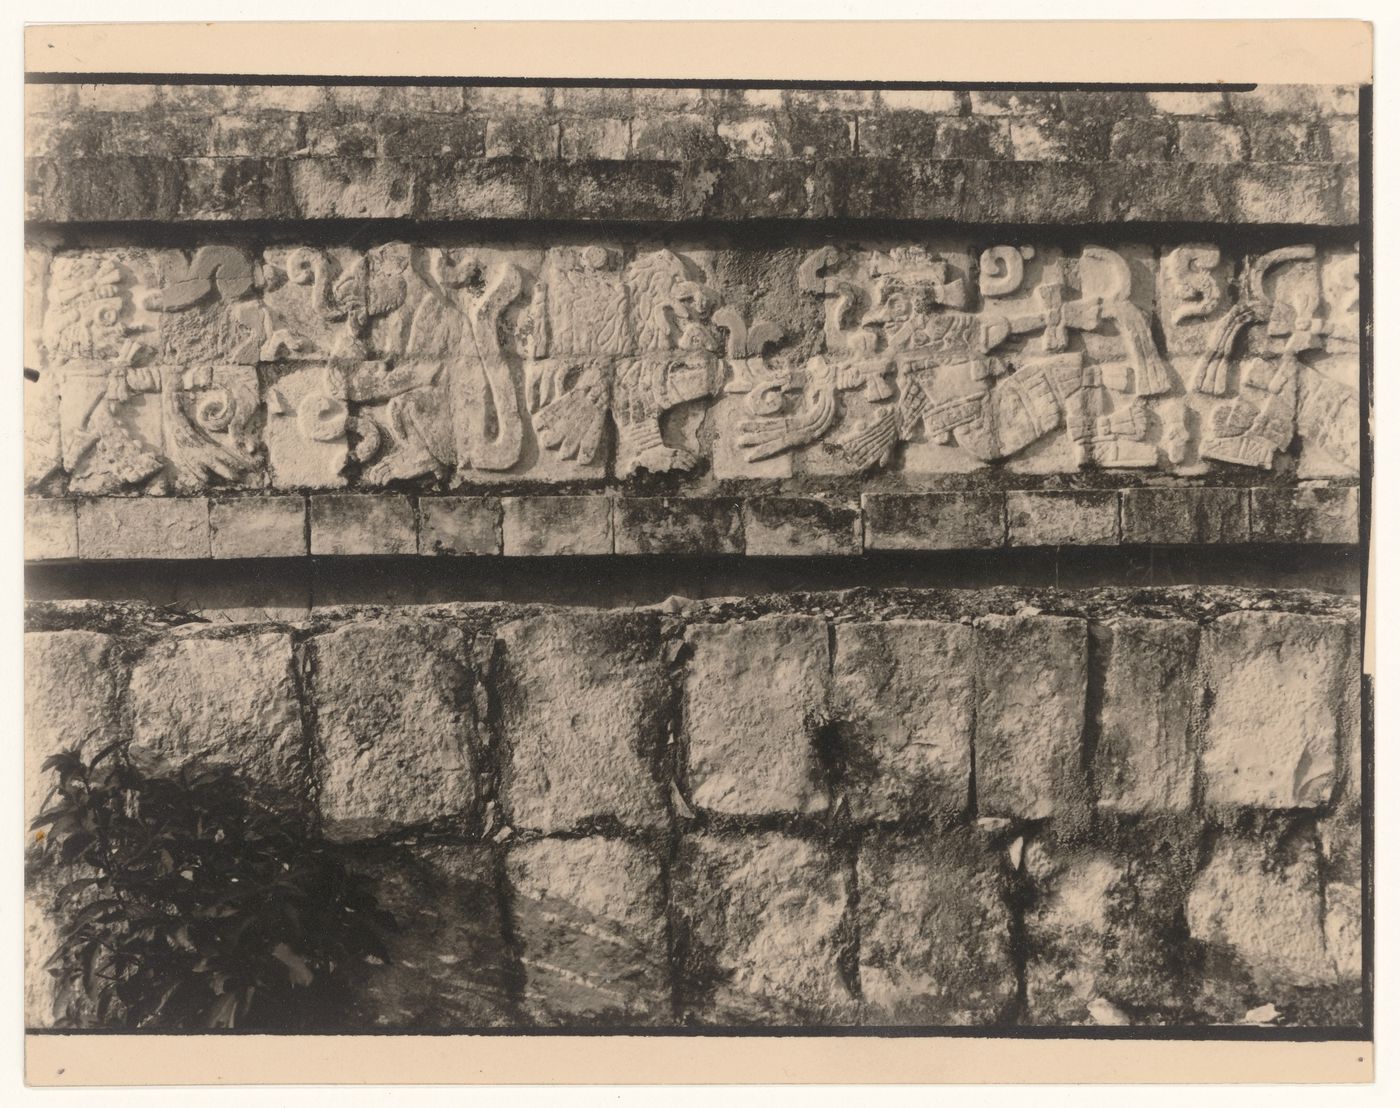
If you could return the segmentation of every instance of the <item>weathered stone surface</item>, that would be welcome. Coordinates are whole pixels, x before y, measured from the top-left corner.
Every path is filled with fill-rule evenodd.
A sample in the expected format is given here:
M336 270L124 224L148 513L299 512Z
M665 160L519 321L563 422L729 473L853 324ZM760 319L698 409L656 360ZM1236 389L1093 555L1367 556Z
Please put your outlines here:
M445 624L377 618L344 626L313 638L311 678L317 747L314 764L320 808L327 833L338 839L361 838L440 819L471 817L477 798L476 722L470 707L465 638L460 630Z
M1146 1023L1179 1022L1191 1003L1199 970L1178 927L1197 859L1197 828L1187 820L1178 823L1150 822L1115 833L1100 833L1100 843L1065 842L1052 835L1038 837L1025 846L1021 862L1031 886L1031 905L1023 920L1029 954L1025 969L1028 1018L1037 1025L1101 1024L1109 1012L1120 1013L1121 1022Z
M1197 756L1193 728L1197 702L1195 666L1199 636L1197 624L1188 621L1126 618L1092 626L1092 648L1103 676L1093 768L1099 808L1124 813L1188 811L1193 802Z
M736 500L704 498L621 498L616 501L616 552L620 554L738 554L744 552L744 536L739 504Z
M857 1017L858 1005L847 968L854 950L854 924L849 909L849 869L827 846L778 833L764 832L732 837L710 834L685 836L671 878L681 954L681 1001L691 1019L714 1024L761 1023L768 1026L850 1023Z
M827 787L817 745L817 730L827 715L828 653L827 628L824 620L806 616L773 616L746 623L693 625L685 635L692 652L686 670L683 701L690 799L696 806L726 815L753 816L780 813L818 813L828 807Z
M518 1021L509 983L510 952L506 946L493 851L489 847L453 845L418 845L411 848L377 848L356 858L353 867L375 879L379 906L393 915L397 926L384 937L390 961L350 964L341 968L349 1002L338 1026L348 1031L372 1027L402 1030L460 1030L511 1025Z
M838 757L841 784L853 820L937 819L964 814L969 804L974 710L976 705L974 632L962 624L927 621L895 620L877 623L843 623L836 626L832 672L832 709L842 744Z
M1089 795L1081 763L1087 678L1087 630L1083 620L1039 615L989 615L977 620L978 694L975 741L977 813L982 816L1042 819L1052 816L1071 821L1081 816Z
M1204 945L1205 975L1201 1005L1221 1018L1242 1022L1247 1011L1266 1002L1282 1005L1298 989L1333 984L1336 971L1327 949L1316 843L1310 837L1265 835L1223 834L1216 842L1209 859L1196 877L1186 904L1186 920L1191 938Z
M1364 969L1363 947L1364 919L1366 912L1362 874L1362 812L1358 805L1350 802L1334 814L1319 821L1318 827L1325 914L1323 922L1326 948L1339 982L1346 984L1360 984Z
M1251 489L1251 539L1256 542L1357 543L1359 533L1359 490L1354 487L1343 488Z
M412 505L406 497L386 495L372 496L341 494L310 497L310 551L312 555L386 555L415 553L417 548L416 523Z
M1127 543L1184 545L1214 543L1243 543L1249 540L1249 490L1232 488L1139 488L1121 490L1122 542Z
M612 554L613 550L613 516L611 500L599 497L562 496L558 497L506 497L501 500L503 550L506 556L554 555L567 554L590 555Z
M1007 522L1007 541L1013 546L1112 545L1119 541L1118 503L1115 492L1073 492L1028 491L1008 493L1006 502Z
M302 556L308 553L307 522L307 503L300 495L269 498L246 498L212 501L210 505L210 536L212 556L216 558L253 558Z
M664 877L660 855L650 846L614 839L593 837L563 840L547 839L512 847L507 854L507 872L511 890L512 928L524 969L523 1006L533 1022L545 1024L651 1024L669 1022L672 1008Z
M24 504L24 561L45 561L76 558L78 554L78 532L76 502L69 500L53 500L26 498Z
M291 634L279 631L225 638L196 632L155 645L132 668L129 693L134 745L177 765L198 762L233 766L257 788L274 791L298 802L304 799L307 751L303 732Z
M210 557L209 504L203 498L110 498L78 501L79 556L86 559L189 559Z
M1013 1011L1017 996L1017 969L1012 950L1012 920L1005 877L994 853L973 833L957 829L941 835L869 833L862 837L857 872L859 890L860 974L863 1025L986 1025L1001 1022Z
M866 494L862 496L866 550L915 550L993 547L1002 545L1006 539L1005 502L1002 494L960 493L936 493L932 494Z
M1220 617L1206 630L1204 655L1213 696L1205 726L1201 768L1206 804L1218 807L1308 808L1327 804L1338 778L1340 699L1345 687L1344 668L1352 665L1345 625L1337 619L1282 612L1238 612Z
M420 501L419 553L424 554L451 555L487 555L500 554L502 550L500 502L492 498L464 497L424 497Z
M114 637L88 630L62 630L24 635L25 798L25 824L39 813L52 783L51 774L40 770L45 759L61 750L77 749L89 757L105 746L130 735L120 706L126 683L126 673Z
M859 554L862 548L861 512L857 507L813 498L783 497L745 498L742 504L745 553L754 556L794 556Z
M506 821L516 828L556 833L604 821L631 828L650 829L664 827L668 814L659 769L670 690L655 618L647 615L574 610L531 617L506 624L498 632L502 647L496 685L500 706L500 732L504 746L502 797Z

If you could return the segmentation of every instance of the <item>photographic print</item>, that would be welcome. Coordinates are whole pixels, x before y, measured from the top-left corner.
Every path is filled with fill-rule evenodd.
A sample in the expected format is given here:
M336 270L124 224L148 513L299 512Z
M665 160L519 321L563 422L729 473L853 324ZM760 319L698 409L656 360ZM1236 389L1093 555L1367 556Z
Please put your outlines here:
M25 386L26 1025L35 1044L57 1035L377 1035L948 1038L1366 1043L1371 1036L1369 677L1362 674L1370 470L1370 84L1269 81L820 80L335 74L29 72L26 89Z

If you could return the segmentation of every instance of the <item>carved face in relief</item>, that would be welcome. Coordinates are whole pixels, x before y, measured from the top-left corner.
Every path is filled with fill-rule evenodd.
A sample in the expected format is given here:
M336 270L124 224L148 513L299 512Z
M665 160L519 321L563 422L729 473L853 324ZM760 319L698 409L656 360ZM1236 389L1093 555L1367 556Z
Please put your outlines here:
M115 359L121 356L131 334L137 330L122 319L128 306L121 273L117 266L103 259L76 258L55 260L53 282L50 287L51 304L45 322L46 343L50 349L70 358L95 359Z

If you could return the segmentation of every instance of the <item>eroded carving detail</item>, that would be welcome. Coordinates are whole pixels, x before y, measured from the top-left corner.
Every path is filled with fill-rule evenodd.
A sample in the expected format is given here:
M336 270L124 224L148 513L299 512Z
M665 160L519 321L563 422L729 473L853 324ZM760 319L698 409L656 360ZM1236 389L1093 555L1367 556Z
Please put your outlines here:
M454 248L392 242L368 247L273 247L255 258L241 249L56 251L47 270L41 353L58 389L58 446L68 490L84 494L190 491L209 485L272 483L279 487L574 480L712 468L716 477L855 474L879 467L960 473L990 464L1050 473L1084 466L1204 472L1214 463L1270 468L1281 451L1296 456L1299 476L1349 476L1358 459L1359 286L1355 252L1297 244L1238 261L1211 243L1187 243L1157 254L1150 247L960 246L822 246L797 262L789 292L766 274L751 288L726 287L719 277L758 271L736 254L606 244ZM1154 338L1154 285L1167 349L1180 361L1168 361Z

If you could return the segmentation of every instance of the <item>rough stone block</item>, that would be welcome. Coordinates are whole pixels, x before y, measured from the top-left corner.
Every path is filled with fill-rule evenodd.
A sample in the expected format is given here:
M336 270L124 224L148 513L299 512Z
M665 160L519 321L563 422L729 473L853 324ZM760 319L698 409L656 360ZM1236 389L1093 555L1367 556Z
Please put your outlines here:
M1009 544L1017 546L1112 545L1119 542L1118 497L1113 491L1073 491L1069 492L1034 490L1009 492L1006 498Z
M1154 109L1167 115L1208 117L1221 114L1225 111L1225 96L1221 93L1199 92L1148 92L1146 96Z
M1250 1009L1266 1002L1281 1004L1295 988L1332 984L1336 973L1327 951L1317 851L1312 841L1282 841L1274 834L1252 835L1226 833L1217 840L1208 861L1196 877L1187 900L1185 916L1191 939L1204 945L1206 981L1201 1005L1218 1016L1242 1022Z
M301 801L305 796L306 754L291 635L283 631L230 637L201 634L173 636L151 647L132 668L130 687L133 744L176 766L198 762L235 767L256 788L275 791L279 798Z
M643 160L687 162L723 156L725 143L717 134L715 122L708 116L695 113L679 113L641 116L633 120L632 157Z
M1178 125L1177 149L1181 158L1189 162L1224 164L1236 163L1245 160L1245 131L1239 125L1209 120L1182 120Z
M512 929L524 968L523 1007L534 1023L577 1025L621 1024L634 1025L670 1022L672 1004L664 875L660 855L649 845L599 837L564 840L547 839L515 846L507 853L507 876L511 889Z
M630 121L625 118L579 118L566 120L562 125L560 136L560 155L567 159L593 159L616 160L628 158L630 148Z
M615 501L616 552L620 554L739 554L744 552L743 527L739 502L735 500L707 498L622 498Z
M417 548L416 526L412 504L406 497L380 494L347 493L336 495L311 496L310 501L310 551L312 555L380 555L413 554Z
M1256 488L1251 490L1251 538L1254 542L1355 544L1359 535L1359 489L1353 486L1329 488Z
M1319 821L1318 826L1325 910L1324 933L1327 950L1339 982L1360 985L1364 970L1363 941L1362 823L1364 816L1359 805L1352 801L1337 812Z
M954 493L918 494L862 494L866 550L914 550L984 548L1001 546L1006 540L1006 507L1003 493Z
M1121 490L1122 541L1126 544L1194 545L1217 543L1244 543L1249 539L1249 490L1236 488L1136 488Z
M295 211L304 219L336 218L405 218L412 215L415 189L414 166L411 159L325 157L321 158L294 158L289 161L290 187Z
M891 110L905 110L949 114L958 114L961 109L959 94L955 91L947 90L893 90L883 89L878 94L879 102L882 107Z
M503 553L507 556L588 555L612 554L613 550L613 523L612 500L601 496L580 495L552 497L506 497L501 500Z
M829 663L827 624L811 616L775 616L744 623L693 625L685 635L692 651L686 670L683 709L688 755L688 778L691 800L697 806L726 815L755 816L779 813L817 813L828 805L827 787L816 743L818 728L826 717Z
M853 962L855 930L850 910L849 867L824 845L778 833L762 832L733 837L710 834L685 836L671 875L681 967L680 992L685 1011L696 1021L713 1024L761 1023L767 1026L853 1023L859 1011L847 968Z
M31 562L78 558L78 527L76 501L61 499L41 499L27 498L24 502L24 560Z
M838 624L835 630L832 676L833 710L842 744L838 759L851 817L855 821L944 818L965 813L970 797L973 715L976 703L974 630L961 624L926 621L894 620L886 622Z
M513 955L506 947L493 850L489 847L452 845L377 848L356 858L356 869L375 879L379 906L393 915L398 926L384 937L390 961L351 963L339 968L348 996L336 1024L348 1032L373 1028L438 1031L514 1025L519 1020L511 997L509 970Z
M500 732L505 748L502 795L507 822L519 829L558 833L605 821L629 828L657 829L669 820L659 767L670 696L656 619L646 614L568 610L513 621L498 629L502 648L496 685L500 706Z
M311 678L316 717L318 801L327 833L337 839L360 838L435 820L472 816L477 799L477 723L470 709L465 638L460 630L443 624L376 619L351 624L313 638Z
M211 551L214 558L255 558L304 556L308 552L306 499L300 496L280 496L271 498L245 498L212 501L210 508Z
M1282 612L1236 612L1221 617L1207 628L1205 661L1213 699L1204 727L1202 767L1206 803L1224 807L1307 808L1328 804L1337 781L1340 698L1345 688L1344 670L1353 663L1345 624L1337 619Z
M1012 950L1012 920L1005 877L994 853L973 833L958 829L942 835L911 835L886 832L863 835L858 862L860 969L863 1025L907 1024L943 1026L987 1025L1001 1022L1009 1015L1017 1000L1017 969Z
M752 497L742 501L745 552L751 556L799 556L860 554L862 547L861 513L858 508L815 498L781 497Z
M479 497L423 497L420 501L419 553L442 555L499 555L502 550L500 501L493 498Z
M1196 826L1188 823L1140 824L1118 834L1127 844L1101 832L1097 843L1066 843L1051 835L1036 838L1023 848L1023 866L1031 888L1030 906L1024 918L1027 1016L1038 1025L1179 1023L1192 998L1196 969L1179 933L1179 921L1194 872L1198 848Z
M79 554L82 559L185 559L210 557L209 504L204 498L112 498L78 501Z
M1181 812L1191 808L1195 777L1196 753L1191 721L1196 710L1195 666L1199 634L1197 624L1182 620L1118 618L1091 627L1092 648L1102 674L1098 735L1094 751L1093 773L1100 809L1126 813Z
M27 633L24 637L25 805L26 836L29 821L39 814L53 781L51 772L40 771L44 759L63 750L76 749L88 755L130 734L120 706L126 683L126 672L113 637L85 629Z
M1087 682L1087 634L1085 621L1067 617L988 615L976 621L979 689L974 749L977 811L980 816L1042 819L1053 816L1072 821L1082 815L1088 798L1081 762Z

